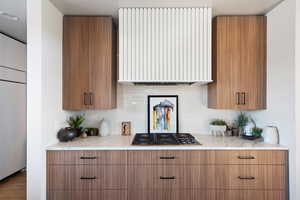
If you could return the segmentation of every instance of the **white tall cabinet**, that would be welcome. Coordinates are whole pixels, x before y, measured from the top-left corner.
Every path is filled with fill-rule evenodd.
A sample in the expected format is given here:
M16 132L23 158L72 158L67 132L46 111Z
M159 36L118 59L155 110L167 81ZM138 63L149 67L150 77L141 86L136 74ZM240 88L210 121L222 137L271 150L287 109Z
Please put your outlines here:
M0 171L0 180L26 167L26 45L20 42L10 38L0 33L0 117Z

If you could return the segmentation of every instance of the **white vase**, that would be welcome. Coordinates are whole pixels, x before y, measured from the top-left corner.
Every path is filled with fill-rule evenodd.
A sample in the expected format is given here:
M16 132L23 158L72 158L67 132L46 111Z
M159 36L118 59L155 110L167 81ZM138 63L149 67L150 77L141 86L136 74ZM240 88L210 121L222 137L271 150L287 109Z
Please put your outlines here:
M110 124L108 120L104 119L103 118L100 122L99 127L99 132L101 136L109 136L111 131L110 128Z
M278 128L274 126L269 126L265 128L262 135L264 139L264 142L270 144L279 144L279 135Z

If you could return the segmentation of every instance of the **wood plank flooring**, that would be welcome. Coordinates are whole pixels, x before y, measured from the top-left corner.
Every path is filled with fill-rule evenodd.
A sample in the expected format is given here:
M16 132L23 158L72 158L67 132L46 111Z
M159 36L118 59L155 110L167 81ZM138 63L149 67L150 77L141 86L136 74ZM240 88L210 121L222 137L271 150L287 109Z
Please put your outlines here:
M27 172L23 171L16 174L15 174L8 178L3 180L4 181L0 181L0 200L26 200L26 173Z

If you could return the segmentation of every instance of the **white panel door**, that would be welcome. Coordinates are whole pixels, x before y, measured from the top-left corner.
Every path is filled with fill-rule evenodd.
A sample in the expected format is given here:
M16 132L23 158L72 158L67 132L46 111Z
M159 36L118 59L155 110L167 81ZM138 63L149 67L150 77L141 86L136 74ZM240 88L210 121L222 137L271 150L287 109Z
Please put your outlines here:
M5 65L4 54L3 52L5 51L4 44L4 37L1 33L0 35L0 66L4 66Z
M7 67L23 71L26 71L26 45L22 43L8 37L1 34L0 35L2 42L0 43L1 47L1 56L3 60L1 63L1 65Z
M8 68L2 67L0 65L0 80L5 81L9 81L22 83L26 83L26 72L21 71Z
M26 166L26 85L22 84L0 81L0 116L1 114L0 121L0 180L21 169Z

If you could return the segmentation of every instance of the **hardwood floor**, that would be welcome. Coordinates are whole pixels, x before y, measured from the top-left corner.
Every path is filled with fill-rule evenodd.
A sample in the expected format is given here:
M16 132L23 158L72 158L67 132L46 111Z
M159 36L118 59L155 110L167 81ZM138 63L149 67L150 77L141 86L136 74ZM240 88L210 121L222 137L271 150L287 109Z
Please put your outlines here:
M17 173L8 178L3 180L4 181L0 181L0 200L26 200L26 172L24 171Z

